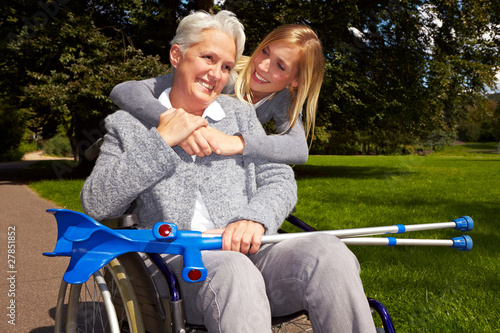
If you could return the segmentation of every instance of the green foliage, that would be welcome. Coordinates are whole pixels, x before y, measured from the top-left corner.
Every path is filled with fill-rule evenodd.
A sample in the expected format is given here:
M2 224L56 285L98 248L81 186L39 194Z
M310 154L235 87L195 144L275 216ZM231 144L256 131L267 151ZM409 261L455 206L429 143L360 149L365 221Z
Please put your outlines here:
M500 105L498 101L498 94L493 94L483 99L476 101L476 103L467 108L467 113L463 120L459 122L457 129L459 138L464 141L473 142L478 141L482 142L495 141L500 141Z
M481 125L476 123L462 123L458 128L458 136L462 141L471 142L476 142L479 140L481 132Z
M435 130L429 134L424 143L425 146L432 147L435 151L436 149L441 150L447 146L453 146L457 138L457 134L452 131L447 132L442 130Z
M60 7L56 15L39 26L35 33L27 26L8 44L2 71L14 78L19 77L18 86L5 88L15 96L10 101L15 105L23 105L30 112L24 114L30 118L30 126L34 129L42 128L43 137L51 137L57 134L57 128L62 127L78 157L99 136L103 135L100 124L103 118L115 109L108 96L112 88L118 83L129 80L153 77L167 72L168 67L162 64L157 57L145 55L130 45L130 41L121 29L112 26L96 27L96 22L104 22L100 16L105 14L91 6L100 6L96 3L89 4L89 8L80 7L78 3L71 3L66 7Z
M234 11L245 26L247 38L246 54L250 54L267 32L282 24L299 23L310 25L318 34L323 43L326 62L326 75L319 103L317 126L322 129L312 150L324 154L342 152L379 153L404 151L404 147L422 141L435 131L452 132L457 124L468 117L470 110L467 106L478 106L486 87L491 87L500 61L499 17L500 5L498 1L374 1L370 0L344 1L257 0L253 1L228 0L216 4L209 0L142 1L138 0L100 0L88 2L71 1L57 6L52 2L52 13L41 7L42 2L35 0L14 0L0 5L1 30L5 38L0 41L0 87L4 95L0 102L0 108L15 108L18 115L13 120L34 130L42 128L44 137L53 137L59 125L63 125L74 150L81 151L102 132L99 122L114 109L108 96L113 86L122 81L150 77L166 73L170 40L180 19L194 9L216 10L227 9ZM480 120L482 140L500 139L498 115ZM16 149L22 130L8 137L15 143L4 143L0 152ZM20 126L11 126L11 133ZM97 133L89 139L88 132Z
M48 155L57 156L67 157L67 156L71 155L72 151L70 143L68 138L60 135L56 135L56 136L50 139L43 142L42 147L44 153Z
M4 99L0 98L0 161L11 161L18 160L23 156L24 152L20 145L25 130L26 116L23 111L18 109L14 106L8 105Z
M372 136L370 149L396 151L394 144L405 145L416 139L424 140L434 131L452 131L458 120L464 116L466 107L481 98L486 86L493 86L493 81L500 59L498 51L500 39L485 39L482 35L498 36L499 31L494 22L499 22L499 2L422 1L301 1L297 0L275 1L254 1L225 1L223 7L235 11L245 24L248 37L247 54L251 52L266 33L281 24L300 23L309 25L316 30L324 46L326 61L326 75L320 99L317 124L333 134L331 142L341 137L341 143L332 143L334 147L328 151L322 139L313 151L320 153L337 153L348 146L348 150L353 151L356 140L353 133ZM379 135L378 131L385 131L384 135Z
M19 148L19 149L23 154L36 151L39 149L39 143L34 136L34 135L35 134L28 130L25 130L25 132L23 138L20 143Z

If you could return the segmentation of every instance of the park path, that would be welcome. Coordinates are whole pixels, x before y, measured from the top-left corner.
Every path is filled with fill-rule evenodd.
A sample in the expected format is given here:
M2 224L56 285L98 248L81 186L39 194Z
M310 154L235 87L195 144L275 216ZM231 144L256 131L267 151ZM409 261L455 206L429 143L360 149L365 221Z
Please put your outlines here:
M1 262L0 297L0 332L39 333L48 333L54 331L54 321L56 300L61 278L68 264L68 259L59 257L53 258L43 256L41 252L49 252L53 250L57 239L57 226L53 215L46 213L46 209L53 208L59 208L53 203L41 198L26 185L15 181L15 176L18 171L37 160L45 158L31 154L25 161L0 163L0 249L2 258Z

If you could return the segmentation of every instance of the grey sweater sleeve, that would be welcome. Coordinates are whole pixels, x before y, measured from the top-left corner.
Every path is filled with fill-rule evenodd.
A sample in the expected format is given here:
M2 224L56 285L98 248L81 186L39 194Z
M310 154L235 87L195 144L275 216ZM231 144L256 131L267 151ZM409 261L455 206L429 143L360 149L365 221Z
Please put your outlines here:
M259 121L263 124L274 118L279 135L251 134L242 134L245 141L245 149L243 155L247 157L265 159L274 163L303 164L307 162L309 152L301 117L297 121L295 126L287 130L289 123L287 114L290 103L290 94L286 91L281 91L273 98L265 103L256 110ZM152 126L158 126L159 116L167 109L157 100L161 93L173 84L173 76L168 74L159 77L140 81L129 81L121 83L114 87L110 95L111 100L121 109L130 113L137 118Z
M259 121L263 124L268 122L271 118L275 120L276 127L279 134L266 136L249 134L243 135L245 142L245 149L243 155L258 158L266 159L272 162L292 164L303 164L307 162L309 151L301 115L297 120L294 126L289 129L288 110L290 103L290 94L286 91L281 91L273 98L263 104L256 110Z
M183 162L172 148L168 146L155 127L148 129L138 122L129 122L123 111L119 111L106 118L106 128L108 132L105 136L98 159L92 173L85 182L80 195L82 206L86 214L97 220L122 215L133 201L144 191L157 182L163 177L167 177L175 172L175 167ZM128 129L126 137L121 136L122 128Z
M158 77L139 81L129 81L121 83L114 87L110 95L111 100L121 109L130 113L137 118L152 126L158 126L159 116L166 111L165 106L160 103L158 98L164 90L171 87L173 83L173 79L172 75L169 74Z

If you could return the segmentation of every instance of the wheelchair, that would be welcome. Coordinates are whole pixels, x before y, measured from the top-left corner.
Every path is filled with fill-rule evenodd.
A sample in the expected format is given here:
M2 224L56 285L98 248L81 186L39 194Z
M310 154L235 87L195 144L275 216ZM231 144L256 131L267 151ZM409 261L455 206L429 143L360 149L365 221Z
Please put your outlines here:
M186 333L207 332L205 327L186 322L183 307L183 301L176 275L158 253L127 253L114 259L102 269L94 273L87 282L80 284L69 284L62 280L57 299L55 322L55 333L105 332L142 333ZM272 318L272 333L299 332L313 332L305 310L285 316ZM368 298L372 313L380 318L383 328L378 328L377 332L394 333L395 329L388 311L382 303L374 299ZM100 222L111 229L134 229L140 224L135 214L127 214ZM290 214L285 220L301 231L306 232L317 230ZM103 139L98 139L84 154L88 160L93 160L99 153ZM160 288L166 286L168 296L159 292ZM146 266L146 262L150 262L151 266ZM286 232L280 229L281 234Z
M204 326L187 323L184 315L182 298L176 276L160 255L155 253L127 253L113 260L102 269L94 274L87 282L80 284L68 284L63 280L60 287L56 308L55 333L92 332L169 333L184 333L207 332ZM312 332L307 312L302 311L281 317L272 317L272 329L273 333L284 332ZM395 332L391 317L383 304L374 299L367 298L373 314L378 315L383 326L378 332ZM131 213L120 217L100 222L108 227L116 229L134 229L138 224L137 217ZM316 231L312 227L290 214L286 220L302 231ZM166 287L169 293L163 293L158 290Z

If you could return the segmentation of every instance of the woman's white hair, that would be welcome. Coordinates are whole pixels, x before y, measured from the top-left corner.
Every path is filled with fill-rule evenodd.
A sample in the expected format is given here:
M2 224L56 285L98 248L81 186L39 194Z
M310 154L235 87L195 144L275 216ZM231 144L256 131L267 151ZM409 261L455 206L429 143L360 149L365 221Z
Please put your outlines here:
M203 11L198 11L183 18L179 24L175 36L171 42L171 45L178 44L183 55L194 44L201 42L201 34L204 30L211 29L222 31L232 37L236 45L236 55L235 62L243 55L245 40L244 27L239 21L234 13L226 10L223 10L214 15Z

